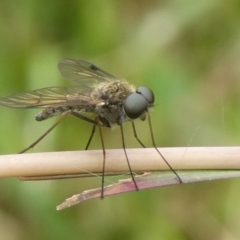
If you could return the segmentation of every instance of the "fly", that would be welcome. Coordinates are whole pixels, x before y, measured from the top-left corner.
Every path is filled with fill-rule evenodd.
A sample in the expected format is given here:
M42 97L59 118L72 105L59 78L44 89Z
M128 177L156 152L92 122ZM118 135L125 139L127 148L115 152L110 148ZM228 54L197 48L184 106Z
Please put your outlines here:
M111 128L119 124L121 132L122 144L132 180L137 191L138 186L135 180L127 154L125 144L123 128L122 123L130 121L132 124L134 136L141 145L145 147L138 137L135 128L134 120L139 118L142 120L148 119L149 127L153 146L171 170L176 176L181 184L182 182L180 177L157 148L154 139L151 121L149 113L149 109L154 106L154 95L151 89L143 86L136 88L126 81L121 80L92 64L82 60L66 58L59 61L58 67L63 77L72 81L76 85L68 87L49 87L21 93L6 97L0 98L0 104L8 107L19 108L43 108L40 112L36 114L35 119L41 121L59 115L63 116L53 126L32 144L19 153L23 153L32 148L39 142L60 123L69 115L71 115L93 124L93 128L85 150L87 150L90 144L96 128L98 127L100 135L103 152L103 160L101 190L101 198L104 198L104 184L106 152L101 127ZM89 117L86 113L93 113L93 117Z

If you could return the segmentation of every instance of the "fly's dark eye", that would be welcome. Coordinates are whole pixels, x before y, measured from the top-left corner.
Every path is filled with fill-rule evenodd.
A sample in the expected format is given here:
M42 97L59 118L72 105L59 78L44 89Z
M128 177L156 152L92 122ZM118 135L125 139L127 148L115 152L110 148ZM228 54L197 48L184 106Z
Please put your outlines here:
M155 103L154 102L154 94L151 89L150 89L146 87L141 87L143 86L139 87L138 88L136 92L140 94L144 97L145 97L147 101L151 104Z
M135 119L140 117L144 111L146 111L148 107L148 102L141 94L137 93L131 93L126 99L124 103L124 109L127 116L131 119Z
M154 96L153 91L146 87L139 87L136 92L129 95L126 99L124 103L124 110L126 114L130 119L134 119L139 118L146 110L147 112L148 107L154 103Z

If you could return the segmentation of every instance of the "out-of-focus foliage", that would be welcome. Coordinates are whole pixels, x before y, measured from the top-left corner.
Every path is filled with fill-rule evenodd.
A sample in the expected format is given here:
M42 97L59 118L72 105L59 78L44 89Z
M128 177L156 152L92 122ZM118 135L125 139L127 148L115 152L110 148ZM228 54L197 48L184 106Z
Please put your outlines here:
M240 91L240 30L239 26L240 14L240 1L217 1L213 0L197 1L184 0L166 1L115 1L111 0L65 1L2 1L0 5L0 97L22 91L51 86L72 84L61 78L57 65L59 59L65 57L76 57L92 62L116 76L130 80L135 86L146 85L153 89L156 96L156 105L151 114L158 146L186 146L193 146L240 145L240 117L239 105ZM139 239L238 239L240 214L238 210L240 181L236 180L194 184L145 191L107 198L103 201L95 200L87 202L61 212L55 211L55 206L67 197L86 189L100 186L100 178L39 182L20 182L16 179L5 179L0 181L0 228L1 238L6 240L19 239ZM53 119L40 123L35 121L34 116L38 110L29 110L9 109L0 106L0 154L16 153L26 147L51 126L57 119ZM84 149L91 127L88 123L70 117L32 150L36 152ZM106 148L121 148L119 129L112 131L105 129L104 134ZM147 123L138 121L137 125L140 138L148 146L152 146ZM125 124L127 147L139 147L132 135L131 124ZM91 149L100 148L99 136L95 135Z

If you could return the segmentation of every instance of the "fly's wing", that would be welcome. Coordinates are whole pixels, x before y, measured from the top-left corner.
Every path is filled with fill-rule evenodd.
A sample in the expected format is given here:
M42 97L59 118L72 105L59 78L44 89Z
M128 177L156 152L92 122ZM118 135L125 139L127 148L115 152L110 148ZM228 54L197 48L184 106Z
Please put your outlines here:
M109 82L116 79L114 76L100 69L96 66L88 62L80 60L67 58L59 61L58 66L62 76L72 81L78 85L73 87L52 87L35 90L17 94L15 95L5 97L0 99L0 104L8 107L21 108L55 107L74 106L78 105L80 107L88 104L89 107L96 106L98 100L95 100L90 97L90 93L94 90L96 84L100 82Z
M81 85L87 87L91 87L93 86L99 82L109 82L113 80L116 80L117 78L103 70L102 70L96 66L88 62L82 60L67 58L60 60L58 66L62 76L67 79L72 81L76 84Z
M94 106L97 104L90 96L90 89L82 86L74 86L72 87L52 87L29 91L13 95L1 98L0 99L0 104L8 107L19 108L28 108L55 107L74 106L78 105L79 106L83 106L87 105Z

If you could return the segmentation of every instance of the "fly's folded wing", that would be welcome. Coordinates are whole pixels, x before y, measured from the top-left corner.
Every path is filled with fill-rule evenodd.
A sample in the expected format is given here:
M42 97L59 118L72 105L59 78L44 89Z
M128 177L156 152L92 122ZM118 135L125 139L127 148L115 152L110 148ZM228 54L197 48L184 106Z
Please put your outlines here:
M97 104L91 99L90 95L91 89L86 87L80 86L75 86L71 87L52 87L34 90L21 93L1 98L0 99L0 104L8 107L19 108L30 108L61 107L66 106L87 105L92 105Z

